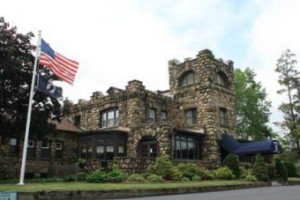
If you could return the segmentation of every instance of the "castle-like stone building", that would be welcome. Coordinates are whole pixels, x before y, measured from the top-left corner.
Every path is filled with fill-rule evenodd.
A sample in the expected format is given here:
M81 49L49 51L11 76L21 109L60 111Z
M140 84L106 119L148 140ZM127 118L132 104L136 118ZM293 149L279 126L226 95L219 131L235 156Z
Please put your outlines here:
M210 50L203 50L193 59L185 59L183 63L176 60L169 61L169 81L170 89L166 91L159 91L155 92L147 90L141 81L136 80L130 81L124 90L112 87L108 89L106 96L99 92L94 92L89 101L80 100L72 109L71 116L76 126L80 127L83 131L79 136L79 156L88 160L90 169L107 167L117 163L123 170L134 171L139 171L143 169L157 156L168 156L174 161L190 161L209 168L215 168L220 166L221 162L220 148L218 142L224 132L235 137L235 120L234 103L235 99L233 62L215 58Z

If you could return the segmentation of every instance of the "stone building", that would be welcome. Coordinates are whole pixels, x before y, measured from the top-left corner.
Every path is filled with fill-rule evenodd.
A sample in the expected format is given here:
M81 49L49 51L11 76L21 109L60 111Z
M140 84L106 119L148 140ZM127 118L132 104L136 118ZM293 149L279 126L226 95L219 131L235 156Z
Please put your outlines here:
M50 174L55 175L55 171L63 166L71 166L66 173L66 174L71 172L75 162L77 161L78 153L77 147L78 141L77 133L81 131L68 120L64 120L60 123L55 122L57 131L41 140L36 138L29 138L28 145L25 178L42 177L48 177ZM15 178L19 177L21 165L23 146L23 139L17 136L8 138L0 137L0 179Z
M112 87L107 90L106 96L99 92L94 92L89 101L81 100L72 108L71 117L74 121L75 125L83 130L79 137L79 156L88 160L89 169L109 167L113 164L117 164L124 170L137 172L143 170L156 156L168 156L174 161L187 161L211 168L219 167L221 163L221 158L219 142L223 133L227 133L235 138L235 123L234 102L235 98L234 87L234 75L233 62L215 58L210 50L204 50L199 52L195 59L187 59L182 62L175 60L169 61L169 90L155 92L147 90L141 81L135 80L129 81L125 89L121 89Z

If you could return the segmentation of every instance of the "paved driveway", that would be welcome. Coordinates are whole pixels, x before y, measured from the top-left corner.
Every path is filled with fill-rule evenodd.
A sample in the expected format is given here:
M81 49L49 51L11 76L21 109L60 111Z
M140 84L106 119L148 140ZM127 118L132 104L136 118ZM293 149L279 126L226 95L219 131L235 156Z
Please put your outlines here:
M178 195L158 196L149 197L135 198L129 198L135 200L300 200L300 186L277 186L275 187L268 187L249 189L232 190L216 192L198 193Z

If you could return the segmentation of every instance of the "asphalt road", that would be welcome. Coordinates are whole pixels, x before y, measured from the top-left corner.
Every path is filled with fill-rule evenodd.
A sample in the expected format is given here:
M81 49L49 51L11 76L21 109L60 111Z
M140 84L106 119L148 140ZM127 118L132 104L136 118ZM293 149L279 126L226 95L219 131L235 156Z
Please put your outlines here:
M128 198L134 200L300 200L300 186L299 185L295 186L285 186L267 187L248 189L232 190L216 192L199 193L187 194L178 195L158 196L149 197L135 198Z

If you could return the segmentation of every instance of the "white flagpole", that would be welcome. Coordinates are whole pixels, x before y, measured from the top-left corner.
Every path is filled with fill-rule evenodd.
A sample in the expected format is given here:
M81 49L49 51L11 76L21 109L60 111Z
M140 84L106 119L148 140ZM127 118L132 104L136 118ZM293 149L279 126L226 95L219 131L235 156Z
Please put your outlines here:
M24 179L26 163L27 153L28 140L30 127L31 115L32 110L32 106L34 91L35 79L36 75L37 63L40 51L41 37L41 31L39 31L38 36L38 44L36 50L36 55L34 65L33 74L32 78L30 94L28 108L26 125L26 129L25 133L23 149L22 162L21 168L20 177L18 185L24 185Z

